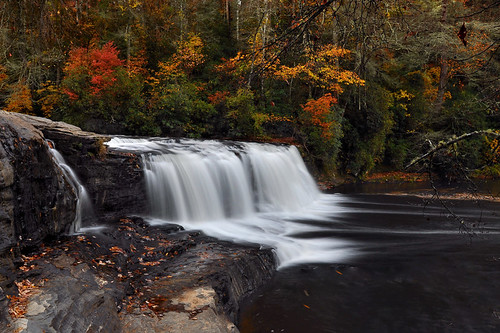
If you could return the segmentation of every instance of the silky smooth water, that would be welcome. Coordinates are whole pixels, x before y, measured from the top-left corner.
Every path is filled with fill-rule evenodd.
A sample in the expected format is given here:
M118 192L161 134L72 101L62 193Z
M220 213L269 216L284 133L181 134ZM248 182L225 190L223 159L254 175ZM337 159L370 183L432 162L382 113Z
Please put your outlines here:
M148 221L153 224L178 223L189 229L198 229L209 235L233 241L254 243L273 248L280 266L273 279L242 305L239 327L242 333L261 332L500 332L500 291L497 285L500 280L500 227L498 203L449 202L450 208L474 227L474 236L461 232L460 226L442 206L429 203L419 197L348 194L322 194L317 188L295 147L265 144L185 140L115 138L109 142L110 148L142 154L146 183L152 214Z
M54 148L54 144L52 141L49 146L49 150L56 164L60 169L66 179L74 189L77 199L75 217L70 227L69 233L74 234L84 232L89 226L91 221L95 219L91 200L85 187L80 181L73 169L68 165L61 154Z
M325 195L319 191L314 180L309 173L296 147L284 145L216 141L208 140L202 141L192 140L113 138L107 145L112 149L142 154L147 191L152 213L148 220L151 224L176 223L187 229L201 230L207 234L222 239L246 243L254 243L274 249L281 267L302 262L328 262L352 255L355 244L345 240L326 238L307 239L296 235L326 229L323 225L304 224L302 220L311 220L329 223L331 215L340 214L337 203L342 198L336 195Z

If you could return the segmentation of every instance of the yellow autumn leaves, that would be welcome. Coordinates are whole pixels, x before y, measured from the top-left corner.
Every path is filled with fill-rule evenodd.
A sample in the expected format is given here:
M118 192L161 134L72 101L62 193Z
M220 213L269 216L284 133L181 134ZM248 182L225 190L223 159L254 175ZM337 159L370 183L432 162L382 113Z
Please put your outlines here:
M343 92L343 85L364 85L365 81L360 78L357 74L352 71L341 68L339 64L339 59L348 55L350 51L331 44L321 46L318 50L307 49L305 55L305 62L294 66L280 66L274 73L276 77L288 83L293 79L300 79L308 83L327 90L330 92L338 94Z

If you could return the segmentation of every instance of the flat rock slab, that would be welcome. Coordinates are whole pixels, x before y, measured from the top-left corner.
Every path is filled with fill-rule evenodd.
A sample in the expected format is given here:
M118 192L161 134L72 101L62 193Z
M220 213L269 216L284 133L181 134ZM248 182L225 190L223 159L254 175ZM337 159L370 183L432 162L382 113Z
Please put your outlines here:
M224 314L218 313L218 308L215 302L217 296L213 288L206 286L193 289L188 289L178 296L171 299L171 304L177 306L177 310L164 312L159 315L155 314L133 313L126 313L122 315L123 332L137 332L141 331L154 332L169 332L173 333L196 332L211 332L215 333L232 332L239 332L234 324L228 320Z

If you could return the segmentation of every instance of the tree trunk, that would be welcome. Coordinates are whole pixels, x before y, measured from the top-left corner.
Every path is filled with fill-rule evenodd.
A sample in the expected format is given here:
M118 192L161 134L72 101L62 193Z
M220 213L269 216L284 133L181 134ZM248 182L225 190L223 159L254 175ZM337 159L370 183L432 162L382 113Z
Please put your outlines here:
M442 109L444 101L445 94L448 81L449 73L448 59L445 53L446 51L442 48L440 59L440 75L439 79L438 90L436 98L434 102L434 112L439 113ZM440 21L443 26L447 19L447 14L448 0L442 0L442 12Z
M127 70L130 75L130 67L131 49L131 38L130 25L127 25L126 28L127 50L126 48L126 60Z
M240 38L240 14L241 0L237 0L236 9L236 40L239 44Z
M448 81L449 66L448 65L447 58L445 55L441 55L440 72L439 82L437 95L436 98L434 102L434 109L435 113L439 113L442 109L443 104L447 85Z
M225 0L225 17L227 25L230 26L230 5L229 1L231 0Z

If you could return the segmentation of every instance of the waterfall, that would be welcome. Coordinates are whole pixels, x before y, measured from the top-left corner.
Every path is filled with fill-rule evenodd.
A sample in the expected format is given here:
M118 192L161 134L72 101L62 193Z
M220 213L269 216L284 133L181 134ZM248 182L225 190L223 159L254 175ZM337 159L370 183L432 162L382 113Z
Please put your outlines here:
M239 152L216 143L200 151L171 151L167 154L145 154L143 158L147 188L154 216L175 221L197 221L247 217L259 212L273 212L292 211L305 206L314 201L319 194L295 147L274 147L260 150L255 144L244 144Z
M55 146L52 141L48 141L49 151L52 156L54 161L74 190L77 196L77 200L75 218L70 228L69 233L72 234L80 233L84 230L83 226L88 224L94 217L93 209L91 201L87 191L78 178L74 171L66 162L61 154L54 148Z
M299 235L320 231L322 227L300 222L304 220L316 220L327 221L329 215L334 214L336 196L321 194L295 146L284 145L217 141L212 140L166 139L159 138L137 139L115 137L106 144L110 149L141 154L146 185L152 215L148 220L151 224L176 223L187 229L201 230L211 236L238 242L255 243L274 248L281 266L298 262L317 261L330 261L345 249L345 241L332 242L331 238L325 239L309 239Z

